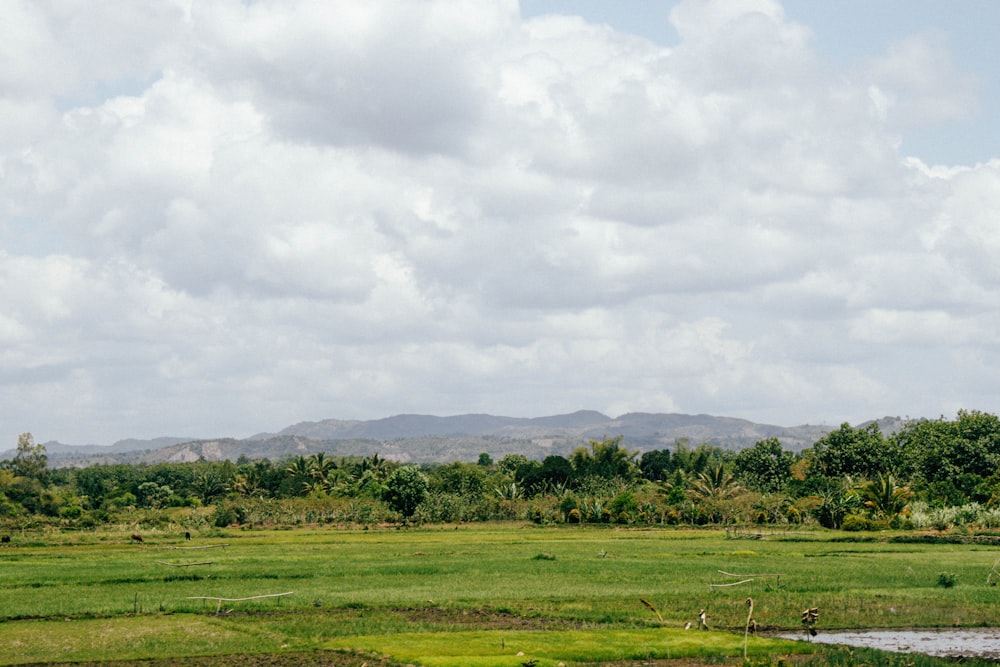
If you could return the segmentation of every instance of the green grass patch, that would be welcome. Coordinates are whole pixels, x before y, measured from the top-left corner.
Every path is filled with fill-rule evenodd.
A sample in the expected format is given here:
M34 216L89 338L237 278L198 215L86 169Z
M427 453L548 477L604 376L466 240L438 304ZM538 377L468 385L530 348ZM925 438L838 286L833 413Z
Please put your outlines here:
M409 633L347 637L328 642L326 648L354 649L377 652L392 655L394 659L432 667L514 667L533 660L541 667L554 667L562 662L568 665L601 662L652 660L681 658L714 659L743 656L743 637L727 633L656 629L632 630L614 630L524 631ZM810 653L816 650L815 645L753 637L749 643L749 654L753 656L800 653Z
M70 662L105 660L112 658L127 660L147 659L164 656L192 656L243 652L264 653L280 652L285 641L283 637L275 636L262 627L251 633L245 628L225 623L213 617L149 615L140 617L127 617L65 621L23 621L0 623L0 643L4 665L14 665L24 663L61 661Z

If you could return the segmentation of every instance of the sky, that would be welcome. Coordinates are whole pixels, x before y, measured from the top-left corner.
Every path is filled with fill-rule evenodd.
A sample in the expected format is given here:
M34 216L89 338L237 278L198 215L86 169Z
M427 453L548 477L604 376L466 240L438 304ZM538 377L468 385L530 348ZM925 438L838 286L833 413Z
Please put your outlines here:
M1000 79L992 30L1000 21L1000 2L979 1L640 0L259 0L0 0L0 450L30 430L38 442L109 444L123 438L247 436L307 420L379 418L401 413L540 416L592 409L614 416L630 412L706 413L780 425L856 423L881 416L952 417L958 409L1000 411Z

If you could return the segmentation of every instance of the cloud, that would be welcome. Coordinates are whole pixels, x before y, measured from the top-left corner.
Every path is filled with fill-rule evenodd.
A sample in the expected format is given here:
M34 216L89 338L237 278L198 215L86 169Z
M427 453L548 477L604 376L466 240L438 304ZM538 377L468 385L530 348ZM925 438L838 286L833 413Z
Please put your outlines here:
M198 8L205 11L205 34L200 34L211 79L221 85L241 88L266 112L275 132L296 141L337 145L381 146L388 149L420 153L461 151L470 129L478 122L489 79L480 76L481 67L476 56L483 41L488 42L516 19L516 6L511 3L436 3L426 7L404 2L375 3L302 1L290 3L221 3Z
M679 2L669 17L680 39L668 47L574 17L522 18L513 2L232 1L168 4L14 3L0 32L0 339L0 437L34 429L37 438L79 442L154 435L244 435L305 419L480 411L527 416L579 409L708 412L782 423L870 418L885 413L936 415L956 405L982 409L996 323L998 163L939 168L899 153L901 132L958 117L976 101L974 79L956 68L942 39L921 34L889 46L856 71L838 71L815 57L810 29L789 19L776 1ZM927 357L951 360L975 381L922 391L950 367Z
M4 6L4 20L0 26L0 88L10 97L50 96L59 104L71 104L73 100L93 100L118 87L141 85L157 75L168 63L182 56L186 31L182 2L134 3L122 5L104 0L87 1L75 0L39 1L13 0Z
M863 75L871 79L870 93L876 114L896 127L905 128L968 118L979 109L977 93L978 82L975 76L958 68L947 46L947 39L943 33L928 32L909 36L890 44L885 53L870 59Z

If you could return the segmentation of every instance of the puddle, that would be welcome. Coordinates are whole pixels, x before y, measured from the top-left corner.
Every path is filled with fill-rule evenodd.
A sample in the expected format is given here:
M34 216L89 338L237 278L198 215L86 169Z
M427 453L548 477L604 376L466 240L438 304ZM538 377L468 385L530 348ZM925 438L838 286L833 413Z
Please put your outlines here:
M910 630L876 630L819 632L816 637L810 638L815 642L870 648L903 653L919 653L940 657L971 657L1000 660L1000 628L979 628L975 629ZM802 632L795 634L782 634L782 638L803 640Z

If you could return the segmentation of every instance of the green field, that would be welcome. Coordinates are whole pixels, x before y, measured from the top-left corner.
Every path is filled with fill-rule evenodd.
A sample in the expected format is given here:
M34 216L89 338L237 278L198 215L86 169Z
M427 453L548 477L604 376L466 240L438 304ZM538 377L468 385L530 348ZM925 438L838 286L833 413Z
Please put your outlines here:
M653 660L688 657L709 661L743 656L748 595L755 601L754 619L763 630L799 630L801 609L820 608L819 632L834 628L1000 626L1000 591L985 582L1000 553L991 546L893 544L875 535L798 531L767 535L762 539L729 539L724 531L567 527L504 524L346 530L333 527L270 531L213 531L186 543L182 535L147 533L145 545L129 544L127 533L21 533L0 550L0 665L232 655L282 656L321 650L326 664L519 665L535 660L537 665L650 664ZM818 650L819 646L754 638L747 652L761 661ZM705 608L712 632L697 631L697 614ZM246 598L286 593L291 595L222 602L189 598ZM954 586L940 586L941 574L953 576ZM651 602L662 621L639 600Z

